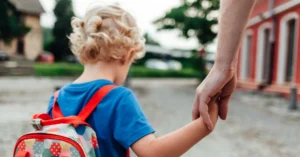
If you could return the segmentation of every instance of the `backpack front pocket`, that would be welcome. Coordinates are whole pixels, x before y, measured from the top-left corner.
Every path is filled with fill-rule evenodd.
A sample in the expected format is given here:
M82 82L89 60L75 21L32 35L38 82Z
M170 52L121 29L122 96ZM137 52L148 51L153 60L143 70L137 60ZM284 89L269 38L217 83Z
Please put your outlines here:
M23 136L19 139L15 146L14 153L14 157L29 157L33 157L33 153L36 156L45 157L58 156L79 157L86 157L86 156L81 146L74 140L73 139L58 135L53 134L39 133L31 133ZM20 154L25 154L22 156L20 156Z

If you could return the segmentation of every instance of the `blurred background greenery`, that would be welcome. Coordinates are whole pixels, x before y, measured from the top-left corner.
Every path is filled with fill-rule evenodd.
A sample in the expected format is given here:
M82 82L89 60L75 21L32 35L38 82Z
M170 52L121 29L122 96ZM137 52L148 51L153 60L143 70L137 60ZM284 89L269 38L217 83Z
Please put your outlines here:
M19 67L28 67L29 63L24 66L22 64L30 61L34 61L31 67L34 75L43 76L62 76L79 75L83 69L80 65L77 58L71 53L67 36L71 33L71 27L70 23L75 14L72 0L55 0L55 6L53 10L55 21L53 27L40 26L40 28L27 22L28 16L37 17L40 21L40 15L45 11L38 0L30 0L30 3L40 7L40 10L36 10L35 14L25 6L21 7L23 2L16 0L2 0L0 3L0 41L4 41L0 45L0 51L7 54L7 60L17 62ZM217 24L217 17L215 16L219 7L219 0L196 0L192 1L186 0L182 0L179 5L169 9L168 11L152 22L158 31L176 30L180 32L178 35L185 38L196 38L198 41L198 47L191 49L165 48L161 43L152 37L151 33L145 32L143 36L146 40L146 54L144 58L138 61L133 65L130 76L135 77L189 77L203 79L213 63L212 57L206 57L215 54L208 51L207 46L213 43L216 36L215 28ZM38 51L33 56L31 50L27 50L27 44L35 38L32 32L40 37L42 42ZM39 44L37 42L30 44Z

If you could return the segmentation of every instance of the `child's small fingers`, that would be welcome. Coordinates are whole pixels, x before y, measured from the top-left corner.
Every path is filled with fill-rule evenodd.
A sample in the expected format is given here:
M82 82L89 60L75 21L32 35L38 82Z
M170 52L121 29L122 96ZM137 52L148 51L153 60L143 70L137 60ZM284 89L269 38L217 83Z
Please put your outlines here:
M216 95L212 97L210 103L209 101L209 105L217 103L218 100L221 94L222 93L217 93Z
M216 94L215 96L211 98L211 100L208 105L209 109L209 114L213 115L218 113L219 108L218 103L220 95L221 94Z

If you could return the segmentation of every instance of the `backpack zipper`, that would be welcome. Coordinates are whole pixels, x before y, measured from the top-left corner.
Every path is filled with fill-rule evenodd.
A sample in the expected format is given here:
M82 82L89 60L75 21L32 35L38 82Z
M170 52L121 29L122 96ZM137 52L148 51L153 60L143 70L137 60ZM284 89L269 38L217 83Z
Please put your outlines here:
M62 136L53 134L39 133L29 133L31 134L27 134L21 137L20 137L15 146L14 151L14 157L15 155L16 149L17 147L20 143L21 142L27 139L51 139L64 141L70 144L76 148L78 150L81 157L86 157L86 156L81 146L75 141L69 138Z

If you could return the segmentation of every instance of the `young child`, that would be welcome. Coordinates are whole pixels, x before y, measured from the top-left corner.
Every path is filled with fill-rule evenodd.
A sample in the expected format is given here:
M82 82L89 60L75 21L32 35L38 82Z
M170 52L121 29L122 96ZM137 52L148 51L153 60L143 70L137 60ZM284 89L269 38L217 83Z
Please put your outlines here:
M121 85L124 81L126 77L130 66L144 48L144 39L141 38L137 25L133 17L127 12L117 6L101 6L88 11L83 20L76 18L72 20L73 33L69 37L73 53L78 57L80 61L84 66L84 71L80 77L73 82L63 87L60 91L58 98L58 102L62 111L65 116L77 115L90 98L97 90L106 85ZM182 155L198 142L210 133L201 117L182 128L158 138L153 135L154 131L144 114L140 106L134 93L129 89L119 86L108 93L90 116L87 121L97 133L101 154L104 157L125 157L127 148L131 148L138 156L147 157L174 157ZM210 115L215 125L218 115L218 108L216 103L209 104ZM48 114L51 111L53 102L53 95L48 106ZM214 97L211 102L216 102Z

